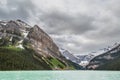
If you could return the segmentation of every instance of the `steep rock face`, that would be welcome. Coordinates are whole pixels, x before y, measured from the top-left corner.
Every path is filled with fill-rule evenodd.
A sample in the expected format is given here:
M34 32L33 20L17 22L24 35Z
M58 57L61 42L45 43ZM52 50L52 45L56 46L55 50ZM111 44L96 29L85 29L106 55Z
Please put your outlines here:
M95 69L106 70L110 70L117 69L115 70L119 69L120 69L120 68L116 68L116 67L120 67L120 63L117 62L120 62L120 44L118 44L113 47L113 48L106 52L102 54L97 56L90 61L89 65L87 65L87 69ZM116 65L117 64L119 65Z
M29 37L31 44L32 42L32 47L36 49L36 51L37 51L41 52L39 51L43 52L39 54L45 53L44 56L55 56L53 57L58 56L58 57L61 56L60 51L59 53L59 48L57 46L49 36L41 29L36 25L34 27L30 29L30 31L28 35L28 39Z
M9 44L14 45L19 46L17 45L22 44L23 40L28 36L24 34L29 31L27 29L26 27L19 24L21 22L17 21L11 21L13 20L10 21L6 22L8 21L4 22L6 21L2 22L4 21L0 21L0 37L3 43L4 42L3 44L1 42L1 45L5 45L6 44L7 45L11 45Z

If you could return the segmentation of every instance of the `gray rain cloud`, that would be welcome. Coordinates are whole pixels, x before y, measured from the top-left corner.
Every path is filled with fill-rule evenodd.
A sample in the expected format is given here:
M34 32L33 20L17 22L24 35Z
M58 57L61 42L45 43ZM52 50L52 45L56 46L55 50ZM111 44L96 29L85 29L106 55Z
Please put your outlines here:
M112 45L117 42L120 42L120 21L120 4L119 6L120 0L4 0L0 0L0 19L3 20L17 19L21 19L24 21L28 22L28 23L33 25L37 24L49 34L53 39L59 47L64 48L75 54L87 54L93 51L96 51L107 46Z
M0 3L0 19L3 20L10 19L8 20L12 19L10 20L17 19L22 19L27 21L27 20L30 16L31 11L32 12L35 12L34 9L35 8L33 4L30 0L7 0L3 1L1 0Z
M77 15L74 15L72 16L66 13L57 11L57 10L53 11L52 11L48 13L49 12L42 14L44 15L40 16L40 20L45 23L46 27L50 28L47 30L47 31L52 34L84 34L84 33L89 31L90 30L94 30L95 28L93 24L92 24L94 20L94 18L86 15L81 14Z

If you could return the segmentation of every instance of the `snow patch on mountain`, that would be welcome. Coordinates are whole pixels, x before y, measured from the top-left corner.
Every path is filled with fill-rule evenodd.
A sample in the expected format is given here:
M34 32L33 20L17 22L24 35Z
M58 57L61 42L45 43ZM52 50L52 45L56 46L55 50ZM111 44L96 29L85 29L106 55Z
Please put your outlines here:
M17 45L19 46L15 46L18 48L24 49L24 48L22 44Z
M0 24L5 26L6 24L7 26L7 21L0 21Z

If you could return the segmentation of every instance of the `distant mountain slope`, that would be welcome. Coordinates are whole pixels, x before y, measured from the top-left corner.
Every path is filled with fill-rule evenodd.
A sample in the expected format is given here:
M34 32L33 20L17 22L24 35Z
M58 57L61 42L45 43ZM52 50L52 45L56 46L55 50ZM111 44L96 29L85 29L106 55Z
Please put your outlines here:
M40 27L36 25L33 27L32 27L24 22L20 20L16 20L16 21L11 20L9 21L0 21L0 70L34 70L39 69L39 70L62 69L76 69L75 65L70 61L69 61L62 56L60 52L58 47L57 46L53 41L49 35L44 32Z
M71 61L78 64L80 63L80 60L67 50L63 49L60 49L61 53L64 57L67 57L65 58Z
M120 70L120 58L118 58L113 60L112 60L105 64L100 66L97 68L95 69L100 70ZM120 53L120 52L119 51L119 53Z
M88 65L91 59L95 57L93 54L89 54L87 55L76 55L76 57L80 60L79 65L83 66L83 68L87 67L85 66Z
M92 59L87 67L87 69L91 69L104 70L120 70L120 44L118 44L116 45L106 52L100 55L99 55Z

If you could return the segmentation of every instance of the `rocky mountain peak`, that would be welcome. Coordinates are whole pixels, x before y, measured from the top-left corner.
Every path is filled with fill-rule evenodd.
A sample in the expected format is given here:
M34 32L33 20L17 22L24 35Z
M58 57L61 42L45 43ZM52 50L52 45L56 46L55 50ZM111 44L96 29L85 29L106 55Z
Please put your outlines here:
M38 26L36 24L35 26L31 28L29 33L28 36L28 37L33 44L32 46L37 48L34 48L38 50L37 51L45 50L42 52L45 53L48 57L48 55L55 56L60 56L59 48L57 46L49 36Z
M14 40L14 45L15 45L21 48L24 48L24 44L23 43L27 40L34 50L42 55L46 56L50 55L48 56L61 56L60 51L59 53L59 48L57 46L53 41L49 35L45 32L37 25L36 25L32 27L30 26L26 23L20 20L12 20L8 21L0 21L0 35L1 33L0 37L3 38L3 37L8 39L9 40L8 43L10 43L9 41L13 42Z

